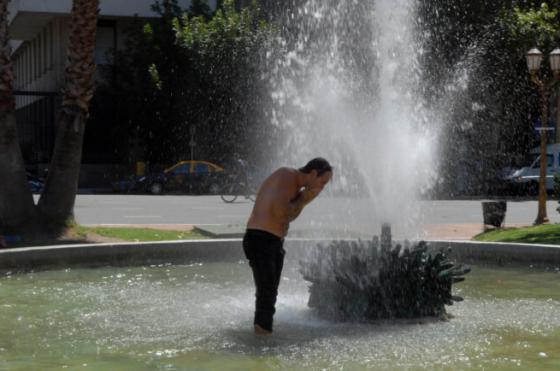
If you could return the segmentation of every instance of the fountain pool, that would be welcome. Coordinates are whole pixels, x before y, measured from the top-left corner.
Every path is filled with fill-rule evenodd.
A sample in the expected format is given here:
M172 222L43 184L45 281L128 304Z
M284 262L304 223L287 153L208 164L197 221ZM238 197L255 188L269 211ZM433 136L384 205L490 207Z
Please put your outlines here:
M251 331L254 292L249 268L244 260L224 262L195 259L183 265L162 264L133 267L58 270L21 274L5 275L0 278L0 370L56 369L131 370L173 370L354 369L460 369L483 368L497 370L525 369L554 370L560 368L560 273L556 270L526 267L491 268L476 265L466 281L457 285L454 290L466 300L447 309L453 318L448 322L436 320L379 321L368 324L331 322L320 319L307 305L307 282L302 279L295 261L288 261L283 275L275 319L275 334L268 338L255 337Z

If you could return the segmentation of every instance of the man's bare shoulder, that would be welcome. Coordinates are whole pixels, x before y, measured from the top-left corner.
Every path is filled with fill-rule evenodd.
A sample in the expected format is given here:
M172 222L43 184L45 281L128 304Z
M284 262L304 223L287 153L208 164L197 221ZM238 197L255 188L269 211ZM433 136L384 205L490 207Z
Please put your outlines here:
M294 176L297 174L297 170L293 168L287 167L280 167L274 172L279 174L286 175Z
M291 179L296 177L297 171L297 170L287 167L280 167L269 175L268 179Z
M297 170L287 167L281 167L276 170L272 173L265 179L263 183L262 188L266 190L279 189L291 189L296 187L297 181Z

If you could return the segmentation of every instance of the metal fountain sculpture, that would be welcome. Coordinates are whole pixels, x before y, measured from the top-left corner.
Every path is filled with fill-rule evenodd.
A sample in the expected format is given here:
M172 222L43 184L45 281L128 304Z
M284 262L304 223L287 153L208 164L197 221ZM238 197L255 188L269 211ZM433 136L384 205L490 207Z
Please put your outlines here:
M464 299L452 294L452 285L464 280L464 275L470 272L470 268L452 263L445 252L429 253L427 244L423 241L413 244L406 241L403 245L392 242L390 226L384 224L380 239L376 236L370 241L335 241L326 246L320 244L309 259L300 262L300 270L305 280L311 282L308 306L317 310L320 315L332 319L344 321L366 321L379 319L430 317L447 318L445 306Z

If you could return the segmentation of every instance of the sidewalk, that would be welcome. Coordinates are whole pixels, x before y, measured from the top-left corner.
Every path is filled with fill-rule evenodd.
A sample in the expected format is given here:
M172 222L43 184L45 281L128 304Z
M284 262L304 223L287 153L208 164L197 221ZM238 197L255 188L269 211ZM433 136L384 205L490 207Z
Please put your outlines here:
M425 239L430 240L471 240L475 236L483 231L483 224L433 224L431 225L424 225L422 228L425 234Z

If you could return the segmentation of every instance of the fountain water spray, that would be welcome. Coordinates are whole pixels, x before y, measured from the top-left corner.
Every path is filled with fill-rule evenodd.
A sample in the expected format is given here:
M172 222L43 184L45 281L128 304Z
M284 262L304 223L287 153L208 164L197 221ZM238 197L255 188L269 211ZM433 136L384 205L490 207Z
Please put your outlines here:
M271 53L270 58L274 60L270 69L273 103L272 122L285 130L278 151L278 163L286 165L286 158L295 167L310 158L320 155L332 162L336 172L331 192L347 196L367 198L372 213L365 222L373 227L384 221L401 226L415 226L420 213L417 201L421 193L432 186L437 176L436 145L438 134L437 115L426 106L422 92L422 72L417 61L422 52L422 40L417 35L415 0L337 1L309 0L286 17L285 32L274 49L281 50L280 56ZM354 221L350 217L345 223L364 223L363 216L355 216Z

